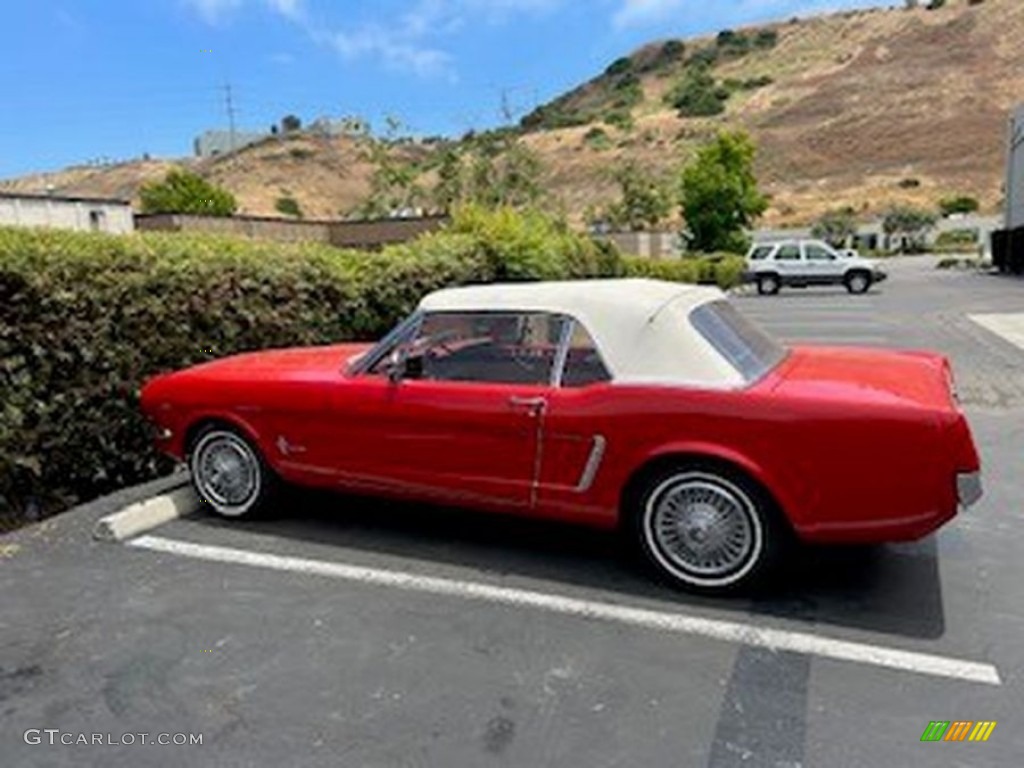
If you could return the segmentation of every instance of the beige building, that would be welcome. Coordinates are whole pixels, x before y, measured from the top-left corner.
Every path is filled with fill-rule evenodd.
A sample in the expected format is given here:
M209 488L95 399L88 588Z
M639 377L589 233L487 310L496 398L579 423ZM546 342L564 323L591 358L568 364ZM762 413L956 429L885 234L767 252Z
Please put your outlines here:
M76 197L57 195L8 192L0 191L0 226L25 226L46 227L84 231L96 231L120 234L134 231L134 220L130 202L125 200Z

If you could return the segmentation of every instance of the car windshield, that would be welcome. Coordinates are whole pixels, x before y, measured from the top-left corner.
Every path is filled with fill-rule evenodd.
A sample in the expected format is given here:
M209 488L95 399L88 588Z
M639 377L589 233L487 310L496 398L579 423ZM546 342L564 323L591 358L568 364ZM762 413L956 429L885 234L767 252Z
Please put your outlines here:
M786 348L747 319L729 301L719 300L702 305L690 312L690 323L741 375L748 384L760 379L782 361L786 355Z

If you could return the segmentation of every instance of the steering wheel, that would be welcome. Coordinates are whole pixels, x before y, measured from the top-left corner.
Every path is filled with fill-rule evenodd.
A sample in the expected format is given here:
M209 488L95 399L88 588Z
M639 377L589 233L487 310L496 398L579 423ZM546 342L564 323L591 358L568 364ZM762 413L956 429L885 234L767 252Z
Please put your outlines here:
M423 353L428 354L432 357L436 357L435 351L438 350L450 355L455 351L450 343L459 337L459 332L452 330L448 330L423 338Z

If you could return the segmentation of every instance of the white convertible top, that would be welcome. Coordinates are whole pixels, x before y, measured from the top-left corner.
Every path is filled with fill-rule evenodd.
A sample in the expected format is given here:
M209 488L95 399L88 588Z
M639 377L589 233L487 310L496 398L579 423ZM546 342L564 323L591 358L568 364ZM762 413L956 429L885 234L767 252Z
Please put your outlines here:
M495 284L444 289L428 295L420 302L420 310L429 312L454 311L469 312L478 311L546 312L568 315L580 322L590 333L615 383L658 383L732 389L744 385L743 377L689 322L689 312L704 304L724 298L719 288L698 286L646 279L615 279L550 282Z

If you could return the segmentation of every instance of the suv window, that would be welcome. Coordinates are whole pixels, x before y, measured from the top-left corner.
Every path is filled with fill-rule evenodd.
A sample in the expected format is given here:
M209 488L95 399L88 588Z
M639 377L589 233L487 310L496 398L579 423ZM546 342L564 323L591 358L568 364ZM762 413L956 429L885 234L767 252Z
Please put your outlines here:
M801 258L801 254L799 246L795 244L786 244L781 246L780 246L775 256L775 261L799 261Z
M405 356L405 378L426 380L547 385L551 383L555 355L564 321L563 316L543 313L472 312L438 312L425 315L414 337L405 344L396 345ZM381 373L381 362L370 372Z
M565 366L562 377L562 386L571 388L576 387L582 387L597 383L609 381L611 377L591 336L585 327L575 321L568 348Z
M774 249L774 245L764 245L762 246L756 246L752 251L749 257L750 260L757 261L766 259Z
M804 250L806 259L813 261L834 261L836 258L835 254L823 247L815 244L806 244Z

